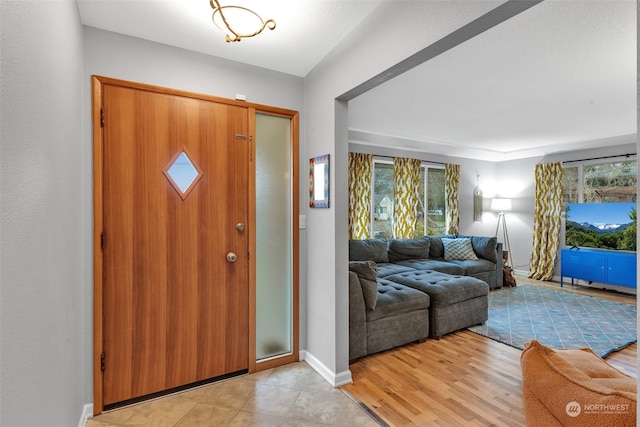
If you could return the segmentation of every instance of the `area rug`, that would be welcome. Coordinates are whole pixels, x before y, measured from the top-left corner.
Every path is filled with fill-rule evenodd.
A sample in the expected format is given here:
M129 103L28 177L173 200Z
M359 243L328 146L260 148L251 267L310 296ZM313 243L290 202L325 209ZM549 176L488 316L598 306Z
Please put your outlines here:
M473 332L520 349L524 349L524 344L534 339L553 348L590 348L602 358L637 341L637 305L615 302L599 298L528 285L522 285L517 287L491 291L489 297L489 320L483 325L477 325L467 329Z

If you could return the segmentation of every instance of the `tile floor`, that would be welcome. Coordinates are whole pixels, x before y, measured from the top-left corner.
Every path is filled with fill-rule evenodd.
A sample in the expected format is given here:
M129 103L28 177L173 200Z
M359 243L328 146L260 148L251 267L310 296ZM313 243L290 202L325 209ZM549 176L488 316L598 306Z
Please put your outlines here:
M157 427L190 426L194 427L215 426L278 426L287 427L338 426L363 427L380 425L363 409L355 403L342 391L332 387L318 374L303 361L227 380L105 413L88 420L86 427L150 426Z

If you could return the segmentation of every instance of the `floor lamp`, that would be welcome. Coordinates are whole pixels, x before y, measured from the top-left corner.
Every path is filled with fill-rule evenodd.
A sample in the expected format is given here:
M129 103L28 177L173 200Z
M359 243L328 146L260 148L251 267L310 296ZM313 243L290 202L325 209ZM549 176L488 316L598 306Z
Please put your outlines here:
M514 267L512 262L510 245L509 240L507 226L505 216L505 211L511 211L511 199L507 198L493 198L491 202L491 210L494 211L499 212L498 222L497 224L495 236L497 237L500 226L502 223L503 233L503 250L507 252L507 256L502 258L506 259L506 264L512 268Z

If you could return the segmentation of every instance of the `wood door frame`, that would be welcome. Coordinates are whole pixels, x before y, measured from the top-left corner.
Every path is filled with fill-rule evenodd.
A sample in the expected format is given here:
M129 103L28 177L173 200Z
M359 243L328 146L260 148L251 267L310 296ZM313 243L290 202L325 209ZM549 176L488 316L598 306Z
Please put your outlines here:
M250 283L249 310L250 315L249 326L252 343L249 348L249 372L255 372L298 361L299 357L299 227L299 144L299 118L297 112L283 109L255 107L250 109L249 134L255 136L256 114L263 114L291 119L291 156L290 160L292 180L291 184L292 208L292 269L291 273L292 283L292 353L257 362L256 357L256 262L250 263L249 270ZM256 173L251 173L249 179L251 196L249 202L250 222L256 225ZM257 243L255 229L249 236L249 245L251 253L257 253L256 247ZM255 172L256 147L253 139L250 148L250 158Z
M246 108L249 120L250 155L249 164L249 219L251 225L255 224L256 217L255 170L255 113L262 113L290 118L292 125L292 154L291 158L292 174L292 245L292 305L293 345L292 354L270 360L266 362L256 363L256 286L256 256L250 257L249 264L249 373L296 361L299 357L299 311L298 307L299 267L299 219L298 162L299 115L297 111L246 102L140 83L93 75L92 81L93 177L93 292L93 388L94 393L93 414L98 415L104 411L102 360L104 333L103 312L103 268L102 235L104 227L103 208L103 141L102 122L103 86L110 85L197 99ZM248 227L250 253L256 254L256 236L255 227Z

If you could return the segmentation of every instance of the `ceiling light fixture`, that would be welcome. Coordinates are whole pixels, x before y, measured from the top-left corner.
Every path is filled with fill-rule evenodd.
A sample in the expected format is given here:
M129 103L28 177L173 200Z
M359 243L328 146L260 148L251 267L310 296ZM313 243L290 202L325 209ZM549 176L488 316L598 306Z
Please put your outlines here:
M275 29L276 23L272 18L265 21L255 12L247 8L240 6L220 6L219 0L210 0L210 4L213 10L212 19L215 25L226 34L226 42L239 42L243 38L252 37L260 33L266 28L271 30Z

